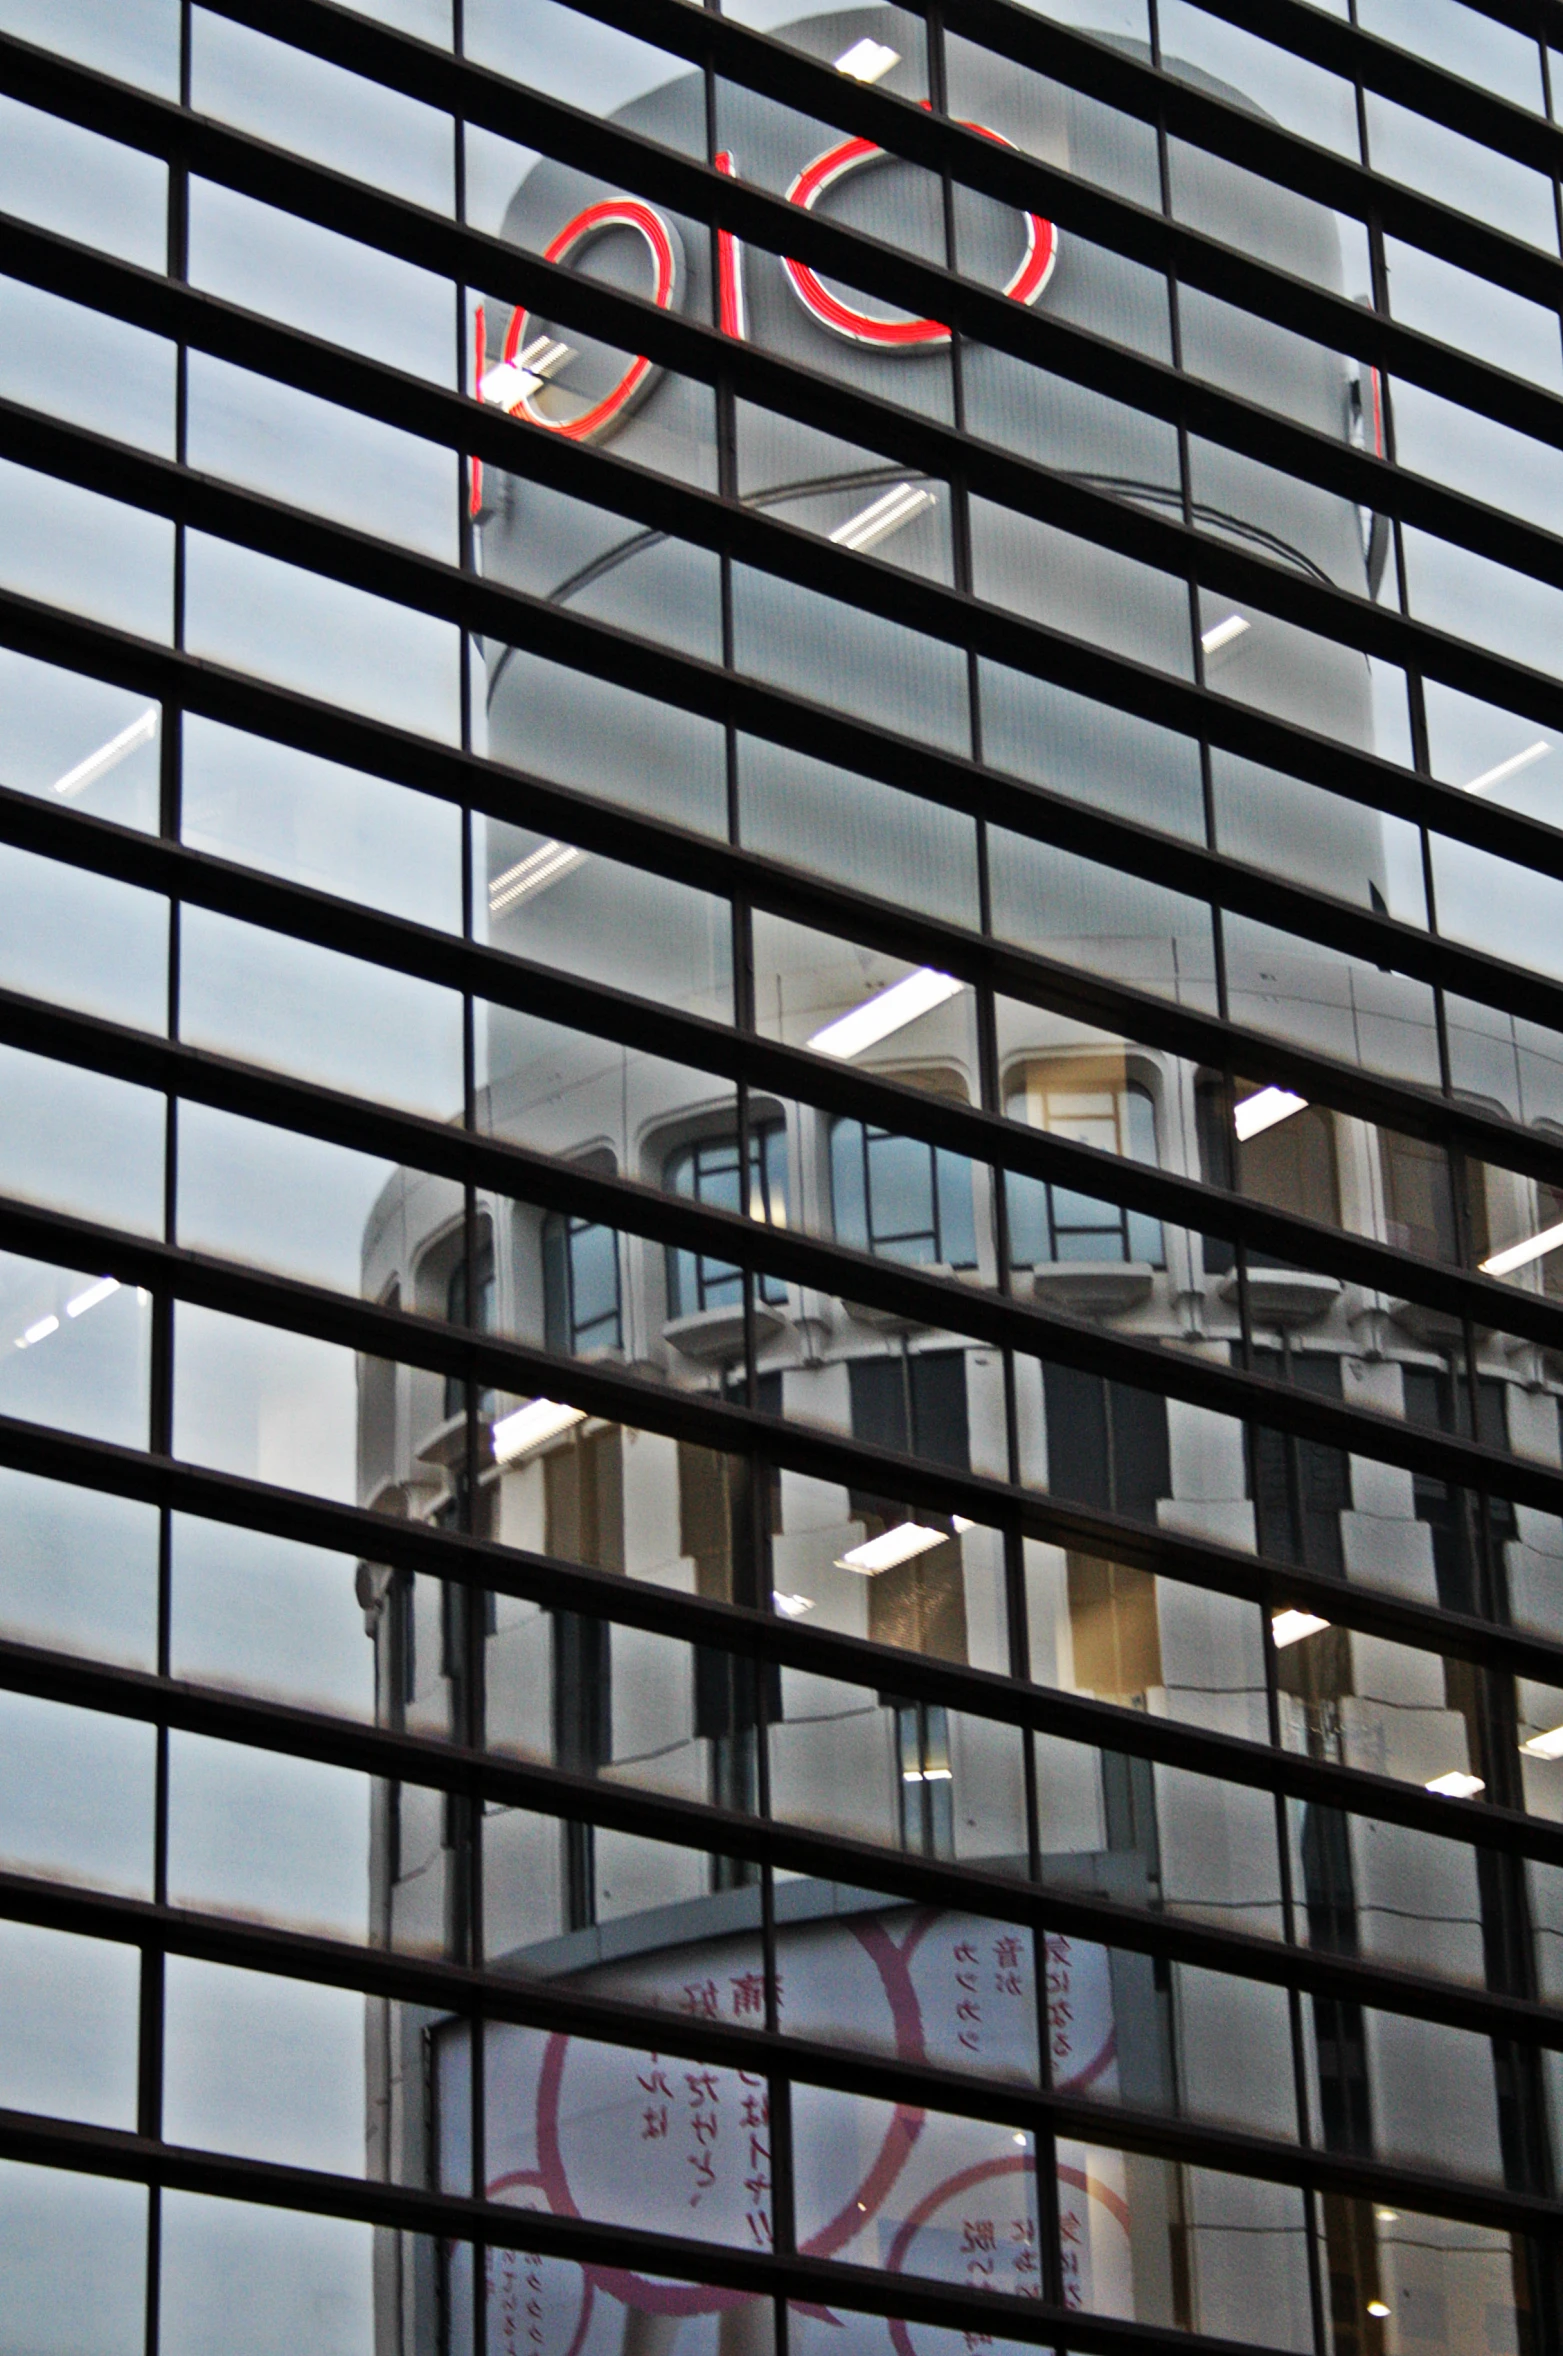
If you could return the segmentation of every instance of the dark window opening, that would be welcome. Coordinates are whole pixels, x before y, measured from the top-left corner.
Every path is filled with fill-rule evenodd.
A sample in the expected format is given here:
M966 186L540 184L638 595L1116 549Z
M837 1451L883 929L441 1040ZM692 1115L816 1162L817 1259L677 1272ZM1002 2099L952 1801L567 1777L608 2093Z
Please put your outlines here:
M1337 1579L1346 1577L1341 1514L1352 1507L1347 1453L1323 1443L1255 1424L1249 1430L1250 1482L1255 1511L1259 1552ZM1338 1403L1342 1397L1340 1362L1334 1356L1257 1348L1252 1353L1253 1371L1288 1383L1292 1388Z

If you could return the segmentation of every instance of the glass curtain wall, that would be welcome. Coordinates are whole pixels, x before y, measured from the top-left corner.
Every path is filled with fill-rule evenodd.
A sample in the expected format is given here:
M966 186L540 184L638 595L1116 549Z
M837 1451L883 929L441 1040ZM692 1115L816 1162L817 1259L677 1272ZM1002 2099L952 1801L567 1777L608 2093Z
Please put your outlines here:
M958 7L665 0L0 0L0 2346L21 2356L830 2356L1223 2348L1317 2356L1563 2355L1563 692L1556 627L1563 580L1563 12L1493 0L975 0Z

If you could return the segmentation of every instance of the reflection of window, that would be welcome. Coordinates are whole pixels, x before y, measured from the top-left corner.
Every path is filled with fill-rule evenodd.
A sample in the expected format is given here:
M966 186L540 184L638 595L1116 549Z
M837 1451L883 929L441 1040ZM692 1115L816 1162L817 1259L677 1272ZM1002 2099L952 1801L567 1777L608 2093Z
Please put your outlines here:
M622 1346L622 1319L617 1231L593 1222L552 1213L543 1222L542 1241L546 1346L565 1354Z
M754 1499L749 1462L684 1442L677 1443L680 1551L694 1562L696 1594L718 1600L757 1604L768 1586L763 1559L769 1530L756 1526L756 1504L769 1524L777 1501L773 1493ZM692 1646L694 1734L710 1744L710 1800L716 1805L751 1811L757 1806L760 1711L774 1725L783 1716L780 1668L715 1646ZM739 1887L757 1878L757 1869L743 1859L712 1857L712 1888ZM779 1411L779 1376L766 1381L775 1411Z
M1249 1433L1258 1547L1262 1553L1336 1577L1345 1577L1340 1515L1351 1507L1348 1458L1341 1449L1256 1424ZM1296 1354L1258 1348L1251 1353L1254 1372L1287 1382L1295 1389L1339 1403L1342 1396L1340 1361L1333 1356Z
M1158 1501L1172 1492L1166 1402L1159 1395L1051 1363L1045 1370L1045 1400L1050 1490L1055 1496L1095 1509L1154 1523Z
M1006 1107L1010 1118L1114 1155L1154 1165L1158 1159L1153 1101L1148 1088L1124 1077L1122 1064L1080 1059L1030 1064L1011 1087ZM1141 1213L1043 1181L1012 1175L1005 1180L1012 1263L1023 1266L1062 1261L1128 1261L1162 1266L1164 1259L1161 1222Z
M1232 1189L1257 1203L1338 1227L1340 1214L1334 1117L1326 1107L1308 1104L1244 1141L1235 1137L1222 1083L1210 1078L1199 1083L1196 1100L1202 1168L1207 1182ZM1234 1265L1233 1245L1224 1239L1206 1236L1203 1247L1206 1270L1212 1274L1228 1272ZM1249 1251L1250 1265L1276 1265L1271 1256ZM1238 1100L1253 1092L1240 1082Z
M953 1856L953 1782L946 1708L936 1704L916 1704L896 1708L899 1812L902 1846L928 1856Z
M1438 1145L1400 1133L1380 1130L1379 1139L1386 1201L1387 1241L1399 1248L1450 1264L1460 1260L1452 1174L1446 1154ZM1485 1198L1475 1172L1470 1190L1473 1255L1478 1260L1487 1252Z
M965 1471L970 1462L965 1357L960 1349L903 1353L848 1361L853 1437L868 1444L892 1449Z
M447 1280L445 1307L447 1319L455 1325L468 1325L480 1332L492 1331L494 1323L496 1278L494 1245L491 1232L485 1227L481 1229L473 1252L470 1309L469 1304L468 1264L464 1254L458 1259ZM444 1413L448 1418L463 1412L466 1388L459 1377L447 1375L444 1390ZM487 1408L493 1394L484 1392L482 1404Z
M360 1355L358 1362L359 1400L358 1439L358 1491L361 1498L371 1501L382 1487L395 1477L397 1466L397 1366L390 1361ZM394 1279L381 1297L381 1306L394 1310L401 1309L401 1285Z
M1489 1616L1495 1607L1480 1597L1475 1497L1419 1472L1413 1475L1414 1514L1430 1528L1439 1603L1446 1609ZM1449 1364L1439 1367L1405 1367L1403 1375L1406 1420L1434 1429L1470 1437L1469 1393L1463 1372ZM1484 1446L1507 1453L1510 1447L1507 1427L1506 1386L1496 1378L1481 1376L1476 1383L1477 1439ZM1490 1533L1497 1561L1501 1567L1503 1545L1516 1537L1518 1526L1513 1501L1493 1494L1487 1500Z
M1155 1578L1145 1570L1070 1551L1066 1556L1067 1592L1075 1687L1105 1698L1139 1697L1163 1684Z
M757 1123L750 1132L750 1165L747 1207L743 1201L739 1181L740 1155L738 1138L731 1134L701 1140L680 1149L666 1162L664 1182L668 1191L731 1213L744 1211L761 1223L786 1226L786 1137L781 1121ZM742 1274L735 1266L681 1249L670 1249L667 1256L669 1314L678 1317L717 1307L736 1306L742 1302ZM786 1286L774 1277L761 1277L757 1296L774 1304L786 1301Z
M837 1119L832 1125L830 1145L833 1214L837 1240L845 1245L911 1264L937 1263L963 1269L977 1264L970 1162L964 1156L849 1119Z
M959 1350L896 1354L848 1362L853 1437L857 1440L965 1471L970 1461L965 1355ZM969 1657L961 1540L953 1532L950 1537L869 1580L867 1631L871 1640L961 1663ZM851 1510L870 1538L909 1518L932 1528L947 1526L923 1506L914 1508L867 1492L851 1493Z
M577 1430L543 1458L545 1552L595 1569L622 1572L625 1566L622 1437L619 1427ZM553 1613L553 1756L557 1766L578 1774L596 1774L612 1757L610 1632L606 1623L574 1613ZM573 1929L587 1925L595 1918L595 1866L592 1827L569 1822L562 1827L563 1906L566 1925Z

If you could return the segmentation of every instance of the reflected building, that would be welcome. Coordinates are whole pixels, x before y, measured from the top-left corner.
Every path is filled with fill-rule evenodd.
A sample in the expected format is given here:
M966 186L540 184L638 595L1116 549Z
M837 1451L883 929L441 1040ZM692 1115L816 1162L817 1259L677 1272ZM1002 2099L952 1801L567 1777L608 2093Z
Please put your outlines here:
M766 1680L719 1651L499 1596L483 1607L403 1572L362 1573L385 1724L461 1736L478 1704L488 1745L566 1770L1016 1875L1137 1905L1277 1937L1292 1905L1312 1946L1481 1981L1525 1917L1518 1867L1387 1823L1288 1801L1283 1858L1270 1795L1039 1735L1035 1825L1014 1727L783 1668ZM402 1170L364 1233L364 1295L963 1472L1007 1473L1058 1500L1466 1613L1526 1609L1560 1568L1544 1518L1495 1503L1485 1534L1439 1482L1041 1358L1015 1360L1012 1469L1001 1353L920 1323L716 1258ZM1459 1432L1467 1374L1494 1444L1558 1462L1558 1403L1535 1354L1490 1338L1469 1369L1453 1321L1053 1182L994 1173L948 1149L492 1005L478 1035L477 1126L555 1158L1229 1364L1245 1363L1316 1396ZM560 1559L1259 1742L1273 1739L1260 1618L1206 1589L1028 1537L1016 1615L997 1529L786 1469L766 1483L712 1448L507 1395L365 1360L360 1375L360 1502ZM477 822L475 883L493 947L1088 1146L1442 1260L1478 1257L1554 1215L1534 1181L1495 1172L1462 1200L1436 1148L1056 1009L1002 996L983 1036L970 989L844 938L761 914L736 962L725 903L606 855L492 819ZM492 643L485 654L492 757L943 918L991 929L1066 968L1437 1087L1441 1047L1424 987L1229 913L1219 993L1208 910L1175 891L867 777ZM475 489L483 573L593 621L657 638L1030 784L1370 909L1414 914L1392 824L1358 803L1192 741L490 468ZM1368 658L778 416L651 368L625 396L626 357L487 302L482 356L503 406L777 519L1371 752L1375 688ZM1278 2126L1293 2102L1281 1995L1059 1934L1040 1972L1011 1926L801 1876L775 1883L779 2022L804 2037L1033 2081L1158 2108ZM895 345L903 315L730 244L714 286L704 232L545 159L516 188L504 235L634 291L664 269L678 305L810 370L924 410L1085 485L1357 596L1381 586L1387 530L1346 500L1204 444L1184 480L1170 426L940 331ZM491 2023L485 2033L486 2174L492 2198L770 2247L769 2127L762 2078ZM767 2022L760 1884L743 1861L492 1806L482 1822L481 1951L503 1971L752 2027ZM1258 2295L1278 2345L1311 2345L1308 2229L1288 2190L1061 2139L1054 2153L1065 2302L1130 2320L1248 2336ZM1041 2222L1027 2137L797 2090L799 2249L996 2288L1036 2287ZM1324 1995L1301 2000L1308 2101L1327 2151L1433 2152L1455 2112L1469 2173L1520 2182L1547 2133L1541 2081L1526 2058ZM1297 1753L1422 1784L1487 1775L1497 1735L1461 1666L1293 1612L1275 1626L1280 1742ZM1479 2346L1520 2295L1501 2235L1398 2236L1392 2212L1328 2194L1318 2256L1337 2354ZM551 2356L745 2356L771 2328L752 2299L499 2252L487 2271L489 2345ZM737 88L723 88L720 139L731 171L783 191L816 174L836 218L920 253L944 250L939 183ZM470 2174L471 2038L461 2023L370 2004L371 2165L463 2190ZM1127 347L1171 359L1136 265L962 191L950 225L961 269L992 286L1039 274L1035 305ZM1325 435L1371 445L1379 405L1373 377L1261 320L1184 289L1181 363ZM405 1785L383 1788L373 1839L374 1936L395 1947L462 1954L476 1898L463 1810ZM1157 199L1129 119L959 44L948 109L1085 179ZM1184 201L1206 232L1339 293L1338 232L1320 208L1190 150ZM376 2296L380 2356L472 2345L470 2263L384 2236ZM619 110L624 128L703 153L706 85L690 72ZM783 36L824 60L906 39L892 9L804 17ZM849 2318L853 2344L931 2347L954 2333ZM1381 2317L1439 2312L1443 2337L1390 2340ZM797 2313L794 2336L840 2346L840 2318Z

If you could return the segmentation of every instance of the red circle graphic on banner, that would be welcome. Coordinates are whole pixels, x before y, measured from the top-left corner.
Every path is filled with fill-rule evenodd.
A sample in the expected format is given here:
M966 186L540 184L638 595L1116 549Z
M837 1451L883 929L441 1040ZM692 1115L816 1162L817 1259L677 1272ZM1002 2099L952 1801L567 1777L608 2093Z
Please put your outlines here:
M677 298L680 255L675 233L652 206L632 199L611 199L588 205L561 230L544 251L544 261L565 264L586 244L614 228L630 229L645 242L653 264L653 299L659 308L670 309ZM535 391L523 391L508 410L545 430L582 443L595 440L623 419L650 389L660 371L647 357L636 357L609 392L579 416L564 420L549 418L535 406ZM529 313L518 308L512 316L501 356L506 365L518 365L525 349Z
M884 319L861 310L828 291L814 270L792 258L783 258L783 269L801 304L821 325L848 341L886 352L914 353L944 348L950 343L949 327L929 318ZM851 138L820 154L798 174L787 192L787 200L811 212L823 195L852 173L877 161L888 160L886 150L865 138ZM1001 292L1025 306L1035 303L1050 278L1057 259L1058 239L1054 225L1037 214L1026 212L1026 242L1020 263ZM964 126L1008 148L1014 144L985 125L970 122Z

